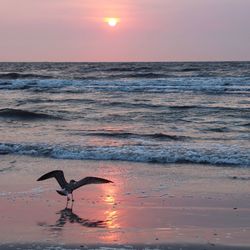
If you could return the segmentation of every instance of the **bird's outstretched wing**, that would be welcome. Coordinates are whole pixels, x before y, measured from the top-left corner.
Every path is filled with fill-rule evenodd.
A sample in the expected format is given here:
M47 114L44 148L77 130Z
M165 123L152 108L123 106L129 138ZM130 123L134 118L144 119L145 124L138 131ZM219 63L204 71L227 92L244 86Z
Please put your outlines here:
M110 183L114 183L111 181L103 178L93 177L86 177L74 183L73 189L75 190L76 189L84 185L93 184L99 184Z
M36 180L39 181L45 180L51 178L55 178L58 182L62 189L67 185L67 183L65 179L64 174L62 170L56 170L49 172L45 174L38 179Z

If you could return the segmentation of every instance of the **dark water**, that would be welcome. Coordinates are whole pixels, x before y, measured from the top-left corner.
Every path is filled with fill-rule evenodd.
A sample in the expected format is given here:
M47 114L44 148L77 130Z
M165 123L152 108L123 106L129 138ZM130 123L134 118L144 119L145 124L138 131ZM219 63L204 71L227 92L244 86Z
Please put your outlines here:
M200 63L195 63L0 63L0 154L14 154L69 159L118 160L139 162L170 163L202 163L209 164L243 166L250 167L250 63L246 62Z

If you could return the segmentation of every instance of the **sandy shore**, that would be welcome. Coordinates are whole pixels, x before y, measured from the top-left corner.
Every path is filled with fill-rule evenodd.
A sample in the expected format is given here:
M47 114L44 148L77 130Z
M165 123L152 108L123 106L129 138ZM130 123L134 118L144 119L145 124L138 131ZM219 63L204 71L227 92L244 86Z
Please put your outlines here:
M191 165L168 165L138 164L123 162L69 161L5 155L1 155L0 172L0 181L1 185L0 196L0 249L146 249L250 249L250 194L249 190L250 170L246 169ZM114 184L85 186L74 193L76 201L73 206L66 207L65 197L59 196L54 190L59 187L54 180L42 182L36 182L37 177L52 169L63 169L68 179L77 179L89 175L99 176L113 180Z

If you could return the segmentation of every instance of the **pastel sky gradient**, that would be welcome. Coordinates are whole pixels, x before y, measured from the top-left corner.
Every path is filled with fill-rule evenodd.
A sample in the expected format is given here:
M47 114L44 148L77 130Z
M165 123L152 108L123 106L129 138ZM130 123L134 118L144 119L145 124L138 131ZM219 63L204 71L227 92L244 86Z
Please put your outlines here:
M0 0L0 61L205 61L250 60L250 0ZM120 17L120 23L115 27L109 27L104 21L104 17Z

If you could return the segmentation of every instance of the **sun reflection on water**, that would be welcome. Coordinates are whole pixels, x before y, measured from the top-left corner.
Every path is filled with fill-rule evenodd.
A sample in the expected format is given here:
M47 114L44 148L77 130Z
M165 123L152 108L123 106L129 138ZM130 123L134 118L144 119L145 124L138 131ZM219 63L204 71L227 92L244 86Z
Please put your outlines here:
M104 201L108 204L114 204L115 202L115 197L112 195L107 195L104 199Z
M118 211L116 207L117 203L117 197L118 189L116 185L106 185L102 187L104 195L103 198L104 203L106 204L108 208L104 211L104 213L106 225L109 230L109 232L101 237L105 242L110 243L114 242L118 240L118 234L114 231L121 228L119 221L120 212Z
M112 229L117 228L121 227L120 226L118 222L118 218L119 214L118 210L116 208L116 203L117 205L116 198L117 190L117 186L113 185L105 185L107 186L103 186L104 195L103 199L106 204L110 206L111 205L113 205L112 208L108 208L104 213L106 218L108 228Z
M117 210L106 210L104 214L105 214L106 218L106 224L109 229L115 229L120 227L119 223L117 222L118 216L119 214Z

